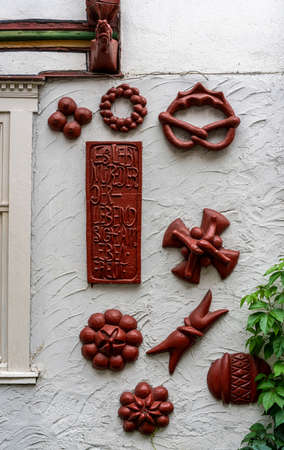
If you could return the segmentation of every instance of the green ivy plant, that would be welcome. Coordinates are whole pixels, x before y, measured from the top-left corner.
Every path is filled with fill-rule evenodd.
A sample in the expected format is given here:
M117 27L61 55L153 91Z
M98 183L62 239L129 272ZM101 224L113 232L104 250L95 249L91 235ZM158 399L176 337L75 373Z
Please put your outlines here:
M250 353L256 356L260 354L266 360L270 360L272 368L272 373L268 376L260 373L256 378L257 386L260 391L258 402L264 409L264 415L269 416L271 422L266 426L260 423L256 423L250 427L250 431L243 440L241 450L257 450L284 449L284 332L283 328L284 318L284 312L283 308L284 300L284 259L280 259L280 262L269 269L264 275L268 278L268 282L257 287L256 291L246 296L241 299L241 307L246 303L250 311L255 311L248 318L246 330L251 334L246 343Z

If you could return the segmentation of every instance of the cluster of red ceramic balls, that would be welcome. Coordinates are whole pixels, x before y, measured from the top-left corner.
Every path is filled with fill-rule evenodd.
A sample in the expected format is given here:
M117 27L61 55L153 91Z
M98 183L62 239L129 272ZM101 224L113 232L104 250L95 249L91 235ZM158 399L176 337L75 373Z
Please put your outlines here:
M126 432L130 432L138 429L142 434L152 434L157 427L166 427L169 423L169 419L168 415L174 410L174 406L168 399L168 391L165 387L161 386L153 388L146 382L140 382L136 387L134 393L130 392L123 392L120 398L121 406L118 411L118 415L123 421L123 427Z
M82 353L85 358L92 361L93 367L97 369L110 369L115 371L119 371L123 369L126 362L133 362L138 358L139 352L138 348L141 344L143 340L141 332L137 330L137 320L133 317L128 315L124 315L118 310L112 309L106 311L104 314L98 313L91 315L88 321L88 326L83 329L80 334L80 339L83 344Z
M63 131L66 138L70 139L74 139L78 138L81 134L81 126L90 123L92 119L92 113L89 109L82 107L77 108L77 105L73 99L69 97L63 97L58 103L58 110L49 117L48 122L50 128L54 131ZM67 122L67 117L73 115L74 115L74 120Z

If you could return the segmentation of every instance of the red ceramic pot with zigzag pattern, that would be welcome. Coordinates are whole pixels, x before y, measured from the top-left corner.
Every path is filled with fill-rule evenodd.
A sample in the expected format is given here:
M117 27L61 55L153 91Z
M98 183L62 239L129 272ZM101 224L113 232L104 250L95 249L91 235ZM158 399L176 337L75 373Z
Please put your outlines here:
M207 381L208 387L210 391L215 398L220 399L225 403L246 404L256 402L259 394L257 390L257 386L255 382L255 378L258 374L263 373L267 375L271 372L270 366L263 360L246 353L239 353L231 354L225 353L222 358L219 359L212 363L208 372Z

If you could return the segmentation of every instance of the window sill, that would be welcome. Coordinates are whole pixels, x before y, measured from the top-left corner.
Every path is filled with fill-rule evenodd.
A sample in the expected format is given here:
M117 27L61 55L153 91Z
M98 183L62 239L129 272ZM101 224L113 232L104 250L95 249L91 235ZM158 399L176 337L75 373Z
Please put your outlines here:
M39 373L38 371L24 372L17 372L1 371L0 374L0 385L7 384L29 385L33 385L36 384Z

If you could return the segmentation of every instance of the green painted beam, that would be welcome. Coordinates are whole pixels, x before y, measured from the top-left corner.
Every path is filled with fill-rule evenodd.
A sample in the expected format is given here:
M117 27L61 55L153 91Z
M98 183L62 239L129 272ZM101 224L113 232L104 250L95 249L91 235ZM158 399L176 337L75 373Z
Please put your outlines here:
M21 30L1 31L0 29L0 41L22 41L45 40L91 40L95 38L95 32L82 31L50 30L39 30ZM113 32L113 38L116 39L118 37L116 32Z

